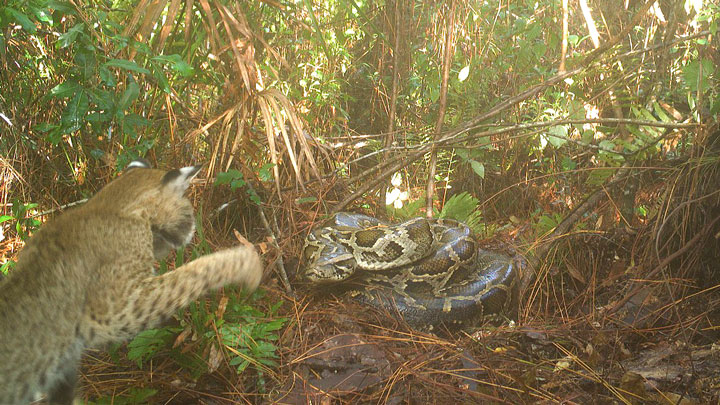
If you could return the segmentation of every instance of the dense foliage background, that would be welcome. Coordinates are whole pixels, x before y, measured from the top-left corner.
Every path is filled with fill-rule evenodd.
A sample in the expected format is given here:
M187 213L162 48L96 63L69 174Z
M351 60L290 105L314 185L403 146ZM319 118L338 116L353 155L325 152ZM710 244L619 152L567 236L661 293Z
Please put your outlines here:
M0 7L0 270L7 274L24 239L56 211L92 195L134 158L142 155L163 169L205 162L204 180L193 189L201 228L194 248L178 254L171 266L231 242L234 228L258 244L272 273L266 290L249 298L229 289L180 313L177 324L145 333L125 347L89 356L83 376L86 397L98 403L264 401L432 402L493 400L513 402L613 400L618 402L699 403L719 400L717 339L720 320L719 280L720 184L718 4L701 0L671 1L361 1L108 0L104 1L10 0ZM341 301L318 302L290 289L304 235L327 214L340 210L360 211L396 219L432 213L464 219L490 245L524 258L518 324L439 338L379 318L373 322ZM345 332L354 334L350 345L371 345L385 365L372 371L337 365L313 351ZM318 369L339 371L339 384Z

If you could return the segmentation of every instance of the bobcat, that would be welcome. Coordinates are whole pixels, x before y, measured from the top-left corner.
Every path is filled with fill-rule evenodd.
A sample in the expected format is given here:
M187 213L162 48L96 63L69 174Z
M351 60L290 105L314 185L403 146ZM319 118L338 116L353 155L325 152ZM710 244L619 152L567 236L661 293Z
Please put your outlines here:
M261 281L263 266L253 247L239 246L204 256L160 276L154 275L154 261L190 241L195 229L192 206L183 194L201 166L193 166L167 171L151 169L146 161L133 161L123 174L106 186L84 205L70 210L44 225L29 241L20 253L16 267L0 284L0 404L27 404L39 393L47 393L50 404L72 404L79 360L84 349L126 340L141 331L155 325L208 290L232 283L241 283L254 290Z

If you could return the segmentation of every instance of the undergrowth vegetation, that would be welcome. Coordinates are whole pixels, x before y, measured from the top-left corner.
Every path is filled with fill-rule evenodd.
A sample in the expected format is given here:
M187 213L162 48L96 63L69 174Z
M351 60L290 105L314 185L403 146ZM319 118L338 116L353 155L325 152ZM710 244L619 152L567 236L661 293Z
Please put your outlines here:
M516 403L543 401L701 403L719 401L717 373L720 314L720 191L720 80L717 31L720 7L706 0L622 2L580 1L365 1L93 0L83 3L60 0L7 0L0 10L0 273L7 274L24 241L47 219L92 195L138 156L165 168L205 163L202 179L190 192L200 212L194 245L158 267L161 272L220 247L236 243L235 230L254 242L275 274L261 291L248 297L230 288L191 305L164 327L143 332L127 345L90 355L82 372L86 398L97 403L280 401L430 403L497 401ZM418 332L371 311L336 301L314 301L292 286L304 238L312 227L338 210L359 211L397 221L426 214L463 220L491 247L516 255L523 270L517 324L439 337ZM337 347L364 347L369 351L326 357ZM362 356L373 359L372 367L350 359Z

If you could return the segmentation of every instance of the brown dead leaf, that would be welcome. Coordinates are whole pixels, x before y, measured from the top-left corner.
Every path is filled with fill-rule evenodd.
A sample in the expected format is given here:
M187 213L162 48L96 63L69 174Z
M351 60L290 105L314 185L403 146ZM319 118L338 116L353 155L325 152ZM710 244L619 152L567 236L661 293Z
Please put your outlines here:
M579 282L584 285L587 283L585 278L583 274L574 266L568 263L567 266L568 273L569 273L571 277L572 277Z
M222 363L223 355L221 350L219 350L217 344L212 344L211 346L207 364L208 364L208 372L211 373L217 370Z
M696 405L700 403L695 400L672 392L660 392L652 394L652 398L659 404L678 405Z
M233 229L234 234L239 243L245 246L249 247L253 247L253 244L249 242L246 238L235 229Z
M222 319L228 303L229 299L228 297L224 295L220 300L218 304L218 307L216 311L216 319Z
M176 348L182 344L190 335L192 333L192 329L188 326L177 336L174 342L172 348Z
M608 275L602 282L599 286L605 287L609 287L617 280L625 274L629 268L627 261L623 260L615 260L611 265L610 270Z
M362 392L378 385L389 376L390 363L385 352L377 345L366 341L354 334L343 334L330 337L310 349L289 363L297 364L298 368L294 375L293 381L286 386L284 397L274 399L272 403L300 404L313 403L323 403L339 396Z
M628 371L622 377L620 386L623 390L635 395L639 398L647 398L647 393L644 382L644 378L640 375L636 373ZM635 401L631 401L634 403L639 403Z

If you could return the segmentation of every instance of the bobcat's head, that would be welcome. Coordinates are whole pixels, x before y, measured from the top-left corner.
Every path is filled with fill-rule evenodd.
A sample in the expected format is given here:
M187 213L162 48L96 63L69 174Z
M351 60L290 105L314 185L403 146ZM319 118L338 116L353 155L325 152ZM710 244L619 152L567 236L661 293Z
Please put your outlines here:
M88 208L97 207L104 209L115 209L128 215L138 215L150 221L153 238L153 246L154 256L158 259L165 257L170 251L188 243L194 234L195 222L192 205L184 195L191 181L203 166L190 166L167 171L150 168L150 164L144 160L135 160L129 164L123 174L106 186L87 203Z

